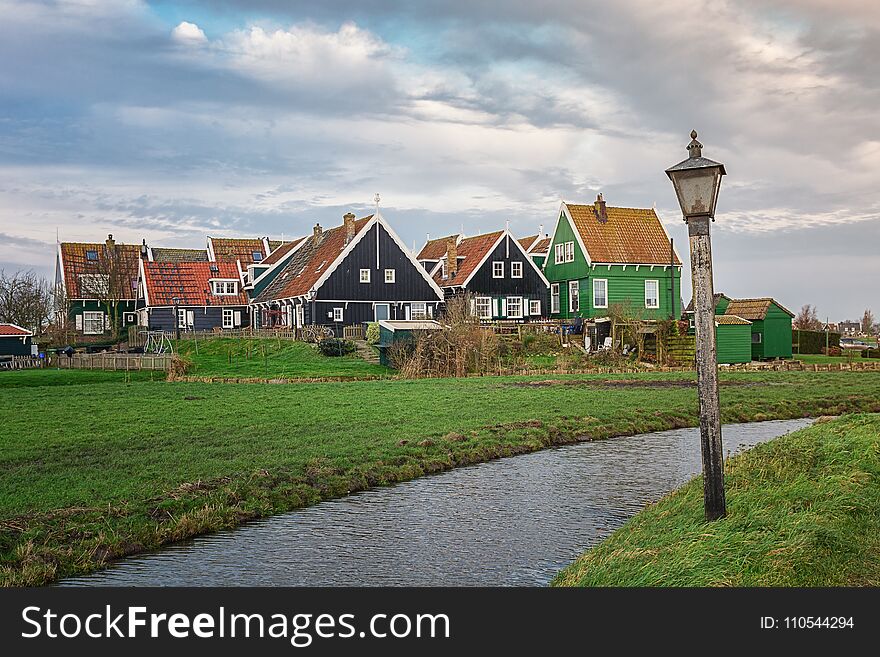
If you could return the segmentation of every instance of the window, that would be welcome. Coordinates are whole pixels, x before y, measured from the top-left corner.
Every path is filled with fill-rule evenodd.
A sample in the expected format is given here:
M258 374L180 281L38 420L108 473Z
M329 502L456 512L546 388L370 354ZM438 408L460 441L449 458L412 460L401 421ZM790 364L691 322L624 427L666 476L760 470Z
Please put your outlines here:
M262 252L256 251L258 252L252 252L252 258L254 262L260 262L263 260L263 256Z
M504 278L504 261L493 261L493 268L492 270L493 274L493 278Z
M83 312L83 333L89 335L102 334L104 331L104 312Z
M659 308L659 280L646 280L644 285L645 287L645 308Z
M570 241L565 243L565 262L574 262L574 241Z
M523 318L523 301L522 297L507 297L507 317L512 318Z
M607 287L607 279L594 279L593 284L593 308L608 308Z
M360 269L360 283L370 283L370 269Z
M234 295L238 293L237 282L235 281L212 281L213 294L221 296L230 295Z
M555 264L560 264L564 262L564 244L555 244Z
M234 317L233 310L224 308L222 312L222 327L225 329L234 327Z
M759 332L753 332L751 336L751 341L753 344L757 344L762 343L762 334Z
M560 285L557 283L553 283L551 286L551 313L555 314L560 312Z
M125 312L123 315L123 323L127 325L133 324L137 321L136 312Z
M475 300L475 313L478 318L483 319L492 319L492 299L489 297L477 297Z
M178 317L177 324L179 328L185 329L187 326L187 313L186 309L180 308L182 309L178 309Z
M411 319L425 319L427 316L427 304L424 302L412 302L410 305L411 315Z
M395 283L395 269L384 269L384 277L385 283Z
M98 254L96 250L87 250L86 253L86 259L89 261L97 261L98 259Z
M523 263L520 261L511 262L511 278L523 278Z
M333 307L333 322L343 322L343 307Z
M579 280L574 280L569 282L568 286L569 296L569 312L579 312Z
M448 260L444 259L441 264L441 276L444 280L448 278L448 270L447 261Z
M541 316L541 301L534 299L529 301L529 314L532 316Z

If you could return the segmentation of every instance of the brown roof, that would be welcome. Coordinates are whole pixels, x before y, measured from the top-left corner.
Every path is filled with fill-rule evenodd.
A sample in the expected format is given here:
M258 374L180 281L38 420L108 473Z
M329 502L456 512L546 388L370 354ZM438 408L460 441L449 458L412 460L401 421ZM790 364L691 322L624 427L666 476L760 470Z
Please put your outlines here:
M793 317L793 313L771 298L755 298L751 299L732 299L727 307L725 311L725 315L736 315L751 321L764 320L771 304L775 304L785 312Z
M253 255L255 253L261 253L263 258L269 256L265 251L265 246L262 238L214 238L208 237L213 249L214 259L219 262L234 262L239 259L244 267L255 262Z
M551 237L545 237L532 246L528 253L536 255L544 254L548 253L551 240Z
M345 248L345 226L341 225L324 231L317 240L313 235L303 238L307 241L293 254L271 282L256 298L256 302L265 302L277 299L284 299L307 295L319 278L337 259ZM355 220L355 235L359 234L374 215Z
M238 269L235 263L227 262L144 262L144 281L146 285L148 301L151 306L168 306L174 304L174 298L178 298L180 305L209 306L207 305L222 306L248 305L247 294L242 290ZM214 295L211 284L212 279L235 280L238 285L238 295Z
M725 315L716 315L715 318L716 323L720 325L750 325L751 322L739 316L735 315L723 314Z
M208 255L206 249L194 249L172 248L152 247L150 250L152 254L152 260L156 262L208 262Z
M261 262L268 265L274 264L280 260L296 246L303 241L306 237L300 237L291 241L281 244L273 249L270 255ZM270 242L271 247L272 242Z
M461 285L477 267L505 231L496 231L491 233L464 238L457 244L458 268L454 276L442 279L442 268L438 267L433 277L435 282L442 287Z
M119 279L119 286L125 280L130 281L130 285L126 285L115 295L120 299L135 299L137 292L137 264L140 257L140 246L115 243L111 251L105 243L82 243L66 242L60 244L61 257L66 295L68 299L95 298L93 297L84 297L80 289L80 276L84 274L112 275L113 279ZM111 255L119 260L110 260ZM118 268L111 263L118 262Z
M27 336L32 335L32 332L15 325L7 323L0 323L0 336Z
M518 241L523 248L528 252L528 251L535 241L539 239L540 235L535 235L529 236L519 239Z
M267 240L269 245L270 253L275 251L278 248L288 242L281 240Z
M606 206L607 221L600 221L594 205L566 204L571 216L592 261L597 263L670 264L670 244L669 239L654 209L625 208ZM676 255L673 255L675 265L682 264Z
M723 293L715 293L713 296L713 308L717 308L719 302L722 298L731 299ZM694 299L692 298L685 308L685 312L694 312Z
M456 234L427 241L417 256L416 260L438 260L446 255L447 247L447 243L452 240L457 240L460 236Z

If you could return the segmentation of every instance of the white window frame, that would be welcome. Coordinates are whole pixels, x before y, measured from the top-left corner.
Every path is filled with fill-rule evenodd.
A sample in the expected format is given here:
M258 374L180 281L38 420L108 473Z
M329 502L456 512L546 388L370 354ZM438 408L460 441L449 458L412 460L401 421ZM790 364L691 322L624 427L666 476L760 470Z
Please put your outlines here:
M579 280L572 280L568 282L568 307L570 313L579 312Z
M410 302L410 319L416 320L417 319L426 319L428 315L427 314L427 302Z
M492 261L492 277L498 279L504 278L504 261Z
M229 308L222 308L222 328L226 329L230 329L234 328L234 313L233 309Z
M238 282L234 280L211 280L212 291L215 296L233 296L238 294Z
M370 269L366 268L367 269L361 268L359 275L359 282L363 284L364 283L370 283Z
M519 296L510 296L506 298L506 309L507 317L513 319L520 319L524 317L523 312L523 297ZM511 302L514 302L513 308L518 305L518 311L512 312L511 308L512 308Z
M128 324L135 324L137 321L137 312L123 312L123 323L127 325Z
M187 329L187 310L184 308L178 308L177 315L177 328Z
M593 279L593 308L608 308L608 279L597 279ZM604 304L600 304L596 303L597 296L597 284L603 283Z
M384 271L384 282L388 284L392 284L396 282L396 269L390 269L386 268Z
M560 313L561 304L560 289L560 283L551 283L551 314L556 314Z
M554 254L555 264L561 264L565 261L564 259L565 255L564 254L565 246L562 242L555 245Z
M529 302L529 316L541 316L541 303L540 299L530 299Z
M84 311L82 314L82 330L85 335L99 335L104 333L105 327L105 313L102 311ZM95 330L93 324L98 322L100 323L100 330Z
M520 279L523 278L523 261L512 261L510 264L511 278L516 278Z
M574 257L574 241L570 241L565 243L565 262L573 262L575 258Z
M344 307L334 307L332 311L332 318L334 322L340 322L344 321Z
M645 308L652 309L658 309L660 306L659 294L660 288L658 279L647 279L644 281L645 295ZM649 288L649 283L653 283L655 288L654 304L650 303L648 288Z
M492 319L493 315L493 299L490 297L478 297L474 298L475 310L474 314L480 319Z
M441 278L445 280L446 279L448 278L448 263L446 259L441 260Z

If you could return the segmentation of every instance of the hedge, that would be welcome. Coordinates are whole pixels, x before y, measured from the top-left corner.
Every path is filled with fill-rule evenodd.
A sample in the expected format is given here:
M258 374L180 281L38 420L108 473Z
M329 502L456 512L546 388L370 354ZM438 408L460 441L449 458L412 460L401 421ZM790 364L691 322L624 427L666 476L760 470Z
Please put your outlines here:
M871 348L873 349L868 349L862 350L861 355L862 358L880 358L880 349L876 348Z
M792 331L792 345L793 353L798 354L821 354L826 345L826 331L802 330L795 330ZM841 334L837 332L829 332L827 335L827 343L829 347L839 347L839 343Z

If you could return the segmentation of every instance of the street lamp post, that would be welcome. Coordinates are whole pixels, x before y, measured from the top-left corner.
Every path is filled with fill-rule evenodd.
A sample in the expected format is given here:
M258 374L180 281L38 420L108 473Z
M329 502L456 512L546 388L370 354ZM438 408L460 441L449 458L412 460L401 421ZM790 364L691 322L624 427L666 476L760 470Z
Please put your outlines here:
M696 132L692 130L687 159L667 169L666 173L672 182L685 220L688 226L695 319L696 354L702 459L703 465L705 518L709 521L725 517L726 509L717 371L715 316L710 228L714 215L722 177L726 172L723 165L703 157Z

